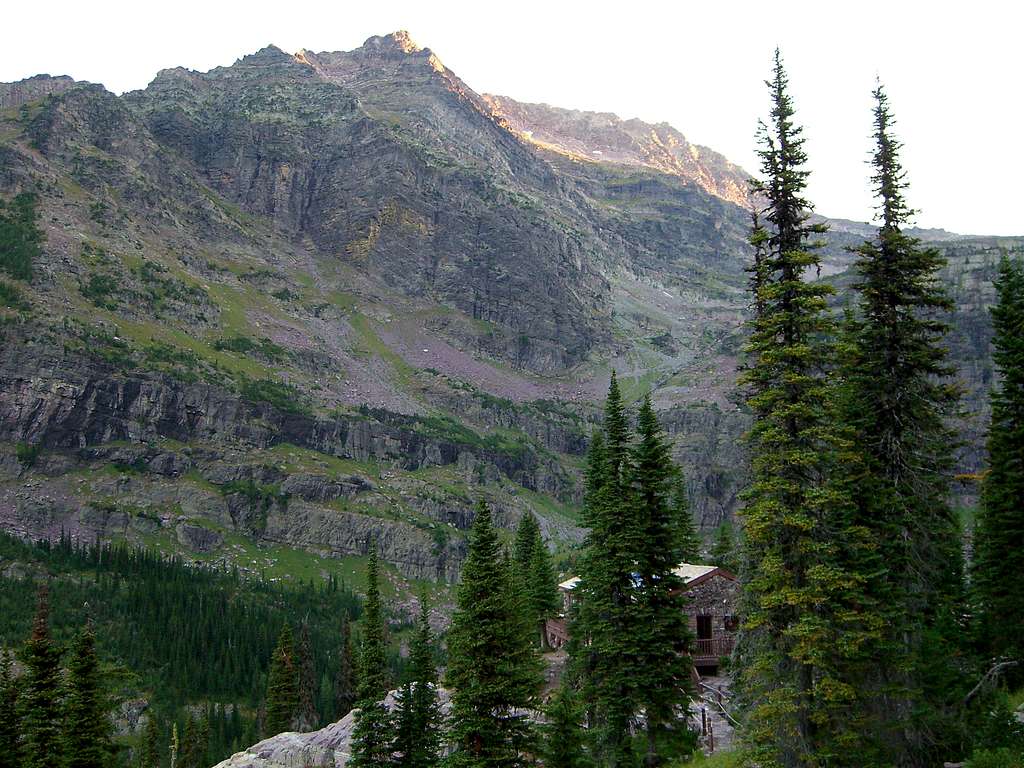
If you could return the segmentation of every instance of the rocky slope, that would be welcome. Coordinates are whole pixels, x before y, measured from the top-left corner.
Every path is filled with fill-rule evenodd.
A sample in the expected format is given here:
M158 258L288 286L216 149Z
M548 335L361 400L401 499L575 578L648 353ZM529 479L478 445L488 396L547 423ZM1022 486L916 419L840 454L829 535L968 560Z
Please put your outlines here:
M505 96L485 95L486 100L496 114L519 136L541 148L561 153L583 162L602 162L653 169L694 183L710 194L740 206L750 207L749 174L712 149L690 143L682 133L666 123L654 125L636 119L622 120L615 114L562 109L545 104L521 103Z
M576 542L582 456L612 367L633 399L650 388L686 474L696 516L707 532L735 511L742 481L740 436L747 424L733 389L745 306L745 173L708 149L692 146L672 128L482 96L402 32L369 40L356 51L288 54L271 46L210 72L163 70L146 89L117 97L99 86L46 76L0 86L0 200L32 191L44 240L30 280L4 279L0 373L0 525L28 536L121 537L190 552L196 558L251 563L254 550L279 560L306 552L315 564L364 554L372 536L402 577L449 580L456 578L474 500L487 497L509 527L528 509L538 515L552 544ZM968 395L964 473L978 469L985 404L990 282L997 255L1019 241L958 239L945 233L921 233L939 241L951 256L949 278L959 306L953 343ZM861 228L848 221L832 237L826 271L842 275Z

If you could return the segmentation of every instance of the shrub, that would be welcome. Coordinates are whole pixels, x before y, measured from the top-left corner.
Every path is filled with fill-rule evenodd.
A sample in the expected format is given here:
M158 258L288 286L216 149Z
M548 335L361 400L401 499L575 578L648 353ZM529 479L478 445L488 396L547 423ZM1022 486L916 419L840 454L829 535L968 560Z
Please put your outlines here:
M81 292L83 296L91 301L95 306L105 309L116 309L116 302L113 298L117 292L117 284L112 276L104 274L93 274L87 283L81 286Z
M974 752L972 756L965 764L965 768L1024 768L1024 755L1020 752L1005 748L990 750L982 750Z
M16 457L23 468L29 468L35 465L38 458L42 451L42 446L38 444L19 443L16 447Z
M296 388L290 384L268 379L256 379L244 378L239 386L239 393L242 398L251 402L264 402L283 412L290 413L309 413L309 408L305 396Z
M23 309L27 307L27 303L24 300L21 290L15 285L0 280L0 306L16 309Z

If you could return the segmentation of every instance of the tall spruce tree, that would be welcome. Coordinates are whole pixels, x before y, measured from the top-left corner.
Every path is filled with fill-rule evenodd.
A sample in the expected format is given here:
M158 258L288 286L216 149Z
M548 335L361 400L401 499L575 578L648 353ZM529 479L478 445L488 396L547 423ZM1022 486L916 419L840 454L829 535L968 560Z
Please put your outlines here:
M529 570L535 548L542 543L540 529L536 519L532 513L526 512L520 519L515 531L513 555L519 574L526 574Z
M357 687L356 658L352 640L351 624L347 612L342 619L341 633L338 657L333 688L334 695L335 718L341 718L355 707Z
M0 768L19 768L21 763L20 756L21 749L20 742L21 725L18 709L18 683L14 676L12 658L6 650L0 650Z
M539 526L533 514L528 512L521 519L516 530L513 554L516 576L522 586L525 605L537 629L540 644L543 648L546 644L545 621L554 614L558 607L557 584L547 548L542 538Z
M603 431L592 441L587 469L584 520L589 529L580 560L579 581L573 592L574 603L570 650L575 672L581 680L582 698L588 705L588 733L596 760L614 768L632 765L636 759L631 736L641 705L641 692L637 684L640 614L636 573L643 532L632 497L628 422L617 381L613 371L605 406Z
M693 691L690 677L692 663L689 653L692 638L688 627L686 590L683 580L674 571L678 564L676 546L679 539L679 518L671 506L672 483L678 471L674 466L648 394L642 402L637 419L637 443L632 452L631 471L633 510L641 534L637 551L636 573L640 584L634 609L639 613L634 640L638 653L635 683L639 688L646 738L645 765L651 768L663 762L686 743L685 714Z
M675 546L675 559L677 563L699 563L702 558L702 542L696 528L690 506L685 482L680 475L676 480L671 500L674 523L677 532Z
M139 762L140 768L160 768L160 731L155 712L150 708L147 712L147 720L142 744L140 750L140 758Z
M740 686L746 701L751 759L764 768L852 764L861 735L856 710L857 693L848 676L847 662L862 654L864 630L856 599L862 576L847 571L842 547L851 525L847 484L833 476L845 447L836 417L828 374L834 364L833 321L825 303L833 288L826 283L808 280L819 265L817 237L825 228L809 221L810 204L804 196L808 174L801 130L794 122L794 110L781 57L776 51L773 77L768 83L772 99L771 121L760 130L763 179L754 185L765 206L751 239L760 258L752 281L755 311L747 346L748 366L742 375L754 421L748 437L752 456L752 482L744 497L746 552L750 562L745 586L746 631L755 637L746 644L757 652L746 655Z
M410 645L409 676L398 698L395 716L395 763L402 768L433 768L438 764L441 747L441 725L442 717L436 690L437 679L432 648L432 634L429 623L429 612L425 595L420 600L421 609L415 633Z
M299 639L296 649L296 657L298 693L298 700L296 726L300 731L312 731L319 725L320 717L316 707L316 698L317 688L312 646L308 621L304 621L300 627Z
M716 529L710 552L712 564L719 566L734 573L738 571L740 558L733 525L730 521L724 520Z
M855 248L858 300L855 314L845 324L843 365L845 415L863 471L854 487L855 518L877 544L877 550L860 552L861 568L886 572L885 580L869 583L888 630L876 670L880 708L878 718L887 723L890 758L899 765L928 766L939 760L953 723L943 716L957 698L962 671L951 665L962 630L962 535L949 499L956 436L947 424L957 400L943 340L949 328L942 318L954 308L941 282L942 254L902 231L913 214L905 199L907 181L899 159L901 144L892 133L893 119L883 87L875 88L873 177L880 224L876 237Z
M27 768L51 768L62 764L64 756L62 746L60 692L60 663L61 653L52 640L49 627L49 588L45 584L39 587L37 609L30 637L23 652L23 660L26 670L21 682L21 714L23 749L22 767Z
M112 757L111 724L109 717L109 704L103 689L98 660L95 649L95 638L91 623L87 623L74 642L68 667L68 679L64 707L64 740L67 768L104 768L109 765Z
M480 500L470 535L468 552L457 593L457 606L448 635L449 662L446 681L453 692L449 737L453 752L449 758L451 766L479 768L519 768L529 762L528 754L533 748L533 732L525 711L536 705L541 682L540 663L531 640L531 624L521 605L521 593L500 553L498 538L487 505Z
M355 768L381 768L390 764L392 751L392 739L390 717L383 703L389 687L389 676L386 654L386 635L379 586L379 568L376 544L372 539L369 543L369 558L367 574L367 593L362 622L362 634L359 660L358 699L352 738L352 753L350 764Z
M266 717L265 732L270 735L292 730L299 706L298 676L292 629L286 622L281 631L272 659L268 679L266 701Z
M541 647L547 649L548 645L546 629L546 621L557 613L560 603L555 573L547 547L541 540L535 548L531 560L527 577L527 604L529 612L533 619L534 626L539 634Z
M999 378L991 397L992 410L988 436L989 470L984 480L975 534L974 580L978 600L980 633L983 649L990 655L1024 659L1024 594L1020 582L1024 567L1024 260L1011 261L1005 257L1001 260L996 286L997 302L992 309L994 358Z

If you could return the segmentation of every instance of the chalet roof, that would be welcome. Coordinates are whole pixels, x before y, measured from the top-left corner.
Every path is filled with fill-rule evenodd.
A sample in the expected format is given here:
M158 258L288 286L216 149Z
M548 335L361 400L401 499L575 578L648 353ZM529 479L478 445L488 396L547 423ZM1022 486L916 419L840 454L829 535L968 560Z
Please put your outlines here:
M685 585L689 585L703 581L716 572L726 578L735 581L735 577L728 571L715 565L707 564L699 564L681 563L673 572L683 580ZM574 576L558 584L558 588L563 591L573 591L580 581L579 576Z

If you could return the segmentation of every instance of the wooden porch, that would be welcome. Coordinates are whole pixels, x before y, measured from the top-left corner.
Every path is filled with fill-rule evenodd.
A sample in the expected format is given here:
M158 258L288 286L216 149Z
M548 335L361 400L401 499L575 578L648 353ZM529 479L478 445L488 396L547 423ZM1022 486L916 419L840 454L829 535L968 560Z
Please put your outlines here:
M730 656L734 646L734 635L727 633L708 638L699 638L695 640L692 656L694 666L701 667L717 667L722 657Z

